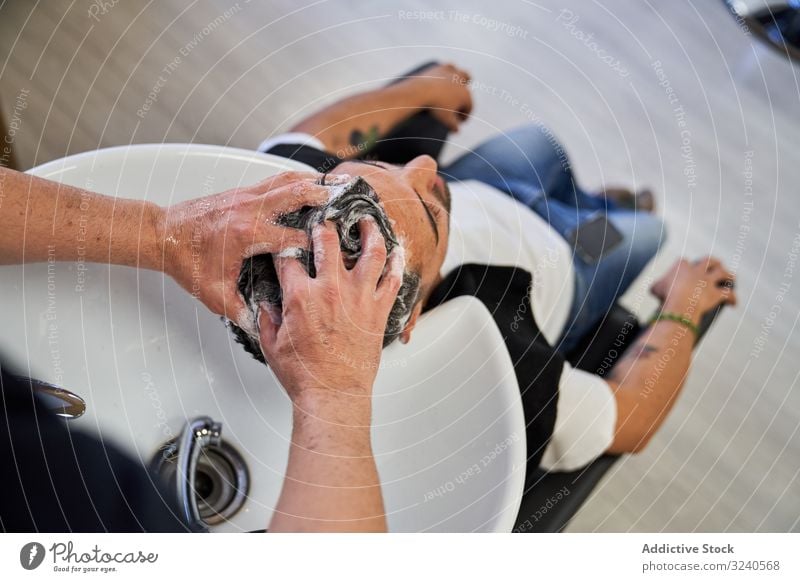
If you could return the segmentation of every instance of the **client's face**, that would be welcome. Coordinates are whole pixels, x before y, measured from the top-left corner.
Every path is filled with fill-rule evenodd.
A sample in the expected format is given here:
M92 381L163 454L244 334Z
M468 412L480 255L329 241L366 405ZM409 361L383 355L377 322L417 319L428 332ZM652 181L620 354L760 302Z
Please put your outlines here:
M436 162L430 156L419 156L402 167L381 162L350 161L341 163L332 173L362 177L375 192L383 205L398 238L405 247L407 268L415 271L421 278L420 304L415 311L417 316L422 305L440 278L440 271L447 249L449 230L450 193L444 180L438 175Z

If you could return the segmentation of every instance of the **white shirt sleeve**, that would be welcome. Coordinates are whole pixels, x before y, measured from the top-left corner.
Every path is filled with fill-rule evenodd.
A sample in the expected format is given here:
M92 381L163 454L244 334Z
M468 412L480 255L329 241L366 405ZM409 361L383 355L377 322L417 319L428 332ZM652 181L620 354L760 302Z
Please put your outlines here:
M317 138L309 134L298 132L289 132L272 137L265 140L258 146L258 151L263 153L276 146L284 144L297 145L306 145L320 150L325 151L323 143Z
M613 442L617 414L616 401L609 385L599 376L575 369L565 362L560 381L555 429L541 462L542 468L548 471L572 471L583 467L603 454Z

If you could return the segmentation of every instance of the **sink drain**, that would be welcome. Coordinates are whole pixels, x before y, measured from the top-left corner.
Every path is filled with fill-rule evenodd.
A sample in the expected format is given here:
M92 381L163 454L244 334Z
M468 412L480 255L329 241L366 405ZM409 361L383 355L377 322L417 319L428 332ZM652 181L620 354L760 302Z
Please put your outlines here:
M243 506L249 486L249 474L243 460L236 450L223 441L219 447L212 445L204 449L199 459L195 475L195 495L200 516L209 525L217 524L234 515Z
M180 453L181 438L165 443L153 460L153 468L169 485L177 485L180 497L193 497L193 499L180 499L182 504L188 503L192 504L190 515L196 516L207 525L216 525L228 519L237 513L244 504L248 492L250 479L247 467L241 455L227 442L218 438L210 442L197 439L196 461L192 463L194 467L193 478L187 483L181 474L181 455L192 454L188 452Z

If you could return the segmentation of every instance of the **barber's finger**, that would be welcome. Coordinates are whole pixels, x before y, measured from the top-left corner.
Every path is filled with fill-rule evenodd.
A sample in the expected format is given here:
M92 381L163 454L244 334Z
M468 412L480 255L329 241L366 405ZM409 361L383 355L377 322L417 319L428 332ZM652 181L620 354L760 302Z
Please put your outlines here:
M260 307L258 315L259 335L262 352L267 360L269 361L274 347L277 341L280 322L276 320L275 314L278 310L276 306L269 305L265 301Z
M295 295L304 289L308 289L310 278L299 259L288 256L278 256L273 259L284 299L284 306L286 303L285 299L289 296Z
M304 181L314 183L320 179L321 174L317 172L312 172L290 171L271 176L252 185L247 187L248 191L254 194L263 194L275 189L295 182Z
M359 277L364 277L371 283L373 291L375 289L386 264L386 259L387 255L384 236L382 236L379 228L373 217L369 216L364 218L359 221L359 226L362 248L361 254L353 270L354 274Z
M241 327L247 326L247 322L242 320L249 312L242 296L235 282L232 285L227 285L223 292L223 307L221 315L234 322ZM216 311L213 307L211 311Z
M270 190L257 198L261 206L259 214L274 221L279 216L299 209L305 206L318 206L328 202L330 195L330 191L327 187L308 181L293 181L276 189Z
M305 231L288 227L273 227L269 228L274 249L272 252L279 252L289 248L307 248L309 241L308 235Z
M305 231L279 225L278 220L280 216L306 206L317 206L329 201L329 190L325 187L309 183L294 182L277 190L261 196L254 197L246 203L243 213L253 213L254 221L249 243L243 255L247 257L259 254L277 252L289 247L308 247L308 238Z
M332 275L338 272L340 265L343 270L344 268L343 262L341 258L340 243L338 232L333 222L326 221L322 223L315 225L312 230L312 238L316 273L317 278L324 278Z
M398 292L402 284L405 267L405 252L402 246L396 246L389 255L387 263L382 277L377 287L376 294L380 300L388 302L390 305L394 303Z
M250 230L242 235L248 237L244 240L238 240L231 231L226 242L226 246L241 245L235 251L240 258L248 258L260 254L277 253L289 248L308 248L308 237L305 231L288 227L279 226L262 220L254 224Z

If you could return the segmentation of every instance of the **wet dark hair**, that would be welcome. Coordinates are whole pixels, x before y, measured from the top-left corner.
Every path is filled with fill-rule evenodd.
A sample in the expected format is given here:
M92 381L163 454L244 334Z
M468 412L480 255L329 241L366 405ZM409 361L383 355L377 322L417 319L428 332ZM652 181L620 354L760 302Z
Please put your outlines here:
M359 177L347 184L332 187L332 198L324 205L317 207L304 207L297 211L283 215L277 221L281 225L306 231L311 241L311 231L316 224L329 220L336 224L345 263L351 269L361 255L362 247L358 222L366 216L374 218L384 239L388 256L399 243L386 214L376 194L366 181ZM254 256L243 263L238 280L238 287L251 313L252 319L257 322L259 304L265 302L275 306L279 312L282 307L282 294L271 253ZM398 337L403 330L420 293L420 276L415 272L406 270L403 275L402 283L390 313L384 333L383 346L387 346ZM257 360L266 363L260 347L259 337L250 334L230 321L229 325L236 341ZM312 278L316 275L313 249L298 249L298 259Z

